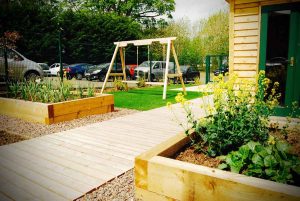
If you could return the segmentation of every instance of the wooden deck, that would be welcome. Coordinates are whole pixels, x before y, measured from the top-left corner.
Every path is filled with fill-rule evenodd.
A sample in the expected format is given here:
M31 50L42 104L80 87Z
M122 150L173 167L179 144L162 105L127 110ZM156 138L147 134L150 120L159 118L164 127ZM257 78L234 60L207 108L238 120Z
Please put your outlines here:
M53 201L66 200L73 200L81 196L95 188L120 175L134 166L134 158L141 153L169 138L183 131L176 119L183 121L185 119L185 115L179 104L172 106L172 113L168 108L164 107L148 111L122 117L70 130L0 147L0 200L49 200ZM203 116L203 112L199 106L201 99L192 100L192 106L199 116ZM173 113L178 117L175 118Z

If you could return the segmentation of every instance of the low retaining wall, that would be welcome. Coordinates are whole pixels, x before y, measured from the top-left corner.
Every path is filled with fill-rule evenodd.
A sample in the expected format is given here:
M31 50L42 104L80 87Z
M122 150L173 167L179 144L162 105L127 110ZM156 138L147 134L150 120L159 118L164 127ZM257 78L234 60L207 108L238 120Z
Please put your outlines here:
M47 124L51 124L74 119L80 118L86 116L111 112L114 110L114 99L113 95L109 94L102 94L102 95L94 97L80 99L62 102L56 103L43 103L27 101L14 99L4 98L0 98L0 114L4 114L10 116L21 118L25 120Z
M174 200L184 200L189 201L196 200L217 201L215 200L228 201L247 201L251 200L270 201L300 201L300 187L293 186L234 173L204 166L189 163L167 158L173 155L190 141L185 135L180 134L142 154L135 159L135 194L136 198L146 201L161 200L161 201Z

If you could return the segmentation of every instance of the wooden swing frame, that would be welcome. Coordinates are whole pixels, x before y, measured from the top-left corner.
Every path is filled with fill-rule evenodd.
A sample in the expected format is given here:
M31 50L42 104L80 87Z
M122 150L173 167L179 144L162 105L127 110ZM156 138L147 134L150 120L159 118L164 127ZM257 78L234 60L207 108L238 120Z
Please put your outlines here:
M163 45L167 43L166 61L166 65L163 84L164 86L163 93L163 97L162 97L165 101L167 91L168 77L173 78L177 77L179 78L182 85L182 87L184 95L186 95L186 91L182 76L182 75L174 46L173 41L176 40L176 37L168 37L166 38L160 38L148 39L140 40L124 41L114 42L115 46L116 45L113 56L110 63L101 91L101 95L102 94L104 90L108 80L110 76L119 76L123 77L123 82L126 82L126 78L125 61L123 49L125 47L129 44L133 44L135 46L148 46L152 44L154 42L158 42ZM120 52L121 63L122 67L122 73L111 73L112 68L116 58L118 51ZM168 73L169 69L169 65L171 50L172 48L172 53L175 61L175 65L176 73L174 74L170 74ZM146 84L151 84L150 82L148 83L146 81Z

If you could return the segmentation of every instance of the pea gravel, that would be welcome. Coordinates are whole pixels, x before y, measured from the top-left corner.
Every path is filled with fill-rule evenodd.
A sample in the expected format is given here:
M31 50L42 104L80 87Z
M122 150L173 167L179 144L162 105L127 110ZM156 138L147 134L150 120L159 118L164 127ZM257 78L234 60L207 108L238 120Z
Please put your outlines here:
M115 112L99 115L95 115L82 118L70 121L58 123L59 124L46 125L38 123L27 122L23 120L17 118L9 117L4 115L0 115L0 146L3 145L44 135L55 133L83 126L94 123L100 122L111 119L131 114L138 112L137 110L132 110L120 108L115 108ZM95 189L78 199L76 201L83 201L87 200L92 201L115 201L134 200L134 186L133 169L132 169Z
M78 119L73 120L50 125L46 125L39 123L28 122L21 119L5 116L7 115L0 115L0 131L4 132L13 136L20 136L26 139L28 139L45 135L59 132L83 126L90 124L104 121L122 116L132 114L138 112L137 110L124 109L119 108L115 108L114 112L98 115L94 115L85 117Z
M134 197L134 184L133 169L132 169L117 177L115 178L109 182L108 182L104 184L103 185L78 199L75 201L122 201L126 200L131 201L135 200Z

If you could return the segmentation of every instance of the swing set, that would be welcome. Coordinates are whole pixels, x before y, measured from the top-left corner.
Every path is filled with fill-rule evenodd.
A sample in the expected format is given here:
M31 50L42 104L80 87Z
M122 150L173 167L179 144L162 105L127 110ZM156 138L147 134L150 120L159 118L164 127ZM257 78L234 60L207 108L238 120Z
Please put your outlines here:
M116 45L113 56L110 63L104 82L101 90L101 94L102 94L104 90L108 80L110 76L121 77L123 78L123 82L127 83L133 81L127 81L126 79L125 62L125 47L129 46L128 45L128 44L132 44L137 47L137 65L138 63L138 47L141 46L148 46L148 61L149 59L149 45L150 45L154 42L158 42L163 45L167 44L166 61L166 66L164 76L163 83L153 82L146 82L146 84L151 85L162 85L164 86L163 93L163 100L165 100L167 91L168 78L174 78L178 77L182 85L182 87L184 95L186 95L186 91L182 76L182 75L174 46L173 42L176 40L176 37L167 37L169 38L164 38L146 39L142 40L122 41L114 42L114 45ZM122 69L122 73L111 73L112 68L114 63L115 62L118 51L119 51L121 61ZM173 74L169 74L169 65L171 50L175 61L175 73ZM150 65L149 77L151 77L151 69L152 67Z

